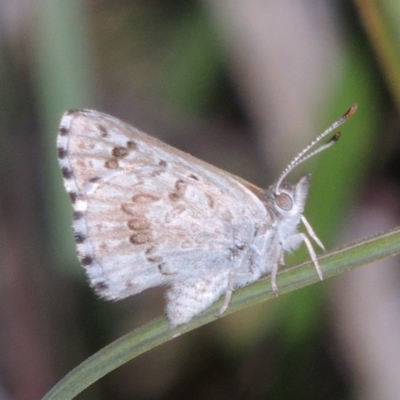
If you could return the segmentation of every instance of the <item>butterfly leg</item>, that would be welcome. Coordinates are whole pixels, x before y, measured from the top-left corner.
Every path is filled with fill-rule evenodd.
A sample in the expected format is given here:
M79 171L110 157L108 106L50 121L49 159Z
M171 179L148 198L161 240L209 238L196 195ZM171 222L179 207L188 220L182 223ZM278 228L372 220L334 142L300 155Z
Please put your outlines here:
M228 285L227 290L225 294L223 305L221 307L218 312L218 316L220 316L225 312L229 305L233 294L234 289L232 283L232 275L230 272L228 280Z
M306 228L308 233L320 247L321 248L324 250L325 250L325 248L323 244L317 236L314 231L310 224L304 216L302 214L301 219L302 222Z
M309 238L303 233L298 233L292 237L290 238L295 240L294 241L298 240L298 242L304 242L308 250L311 259L315 267L320 280L322 281L323 279L323 274L319 263L316 254Z
M276 249L276 251L273 257L273 259L271 271L271 286L274 293L277 297L279 294L276 279L278 271L279 266L284 264L282 245L279 243Z
M221 315L225 312L229 305L234 291L234 289L244 286L255 281L260 277L262 273L260 269L258 268L249 269L249 263L251 263L251 258L252 250L254 253L254 248L249 252L245 252L242 259L240 263L240 269L230 272L228 278L228 284L226 289L224 301L217 315ZM258 251L256 248L256 252L258 255Z

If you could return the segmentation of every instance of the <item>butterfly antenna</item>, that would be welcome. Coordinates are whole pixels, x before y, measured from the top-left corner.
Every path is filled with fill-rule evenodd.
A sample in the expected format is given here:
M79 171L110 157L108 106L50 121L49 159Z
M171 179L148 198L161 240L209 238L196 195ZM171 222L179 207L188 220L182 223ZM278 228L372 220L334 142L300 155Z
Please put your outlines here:
M282 182L285 178L292 170L305 161L312 157L318 153L327 149L335 144L339 139L341 135L341 132L336 132L329 141L317 149L310 151L316 145L324 138L334 130L336 129L345 122L356 112L357 108L357 104L353 104L347 111L345 114L338 119L323 132L319 135L307 146L292 160L284 170L275 185L275 190L278 195L279 191Z

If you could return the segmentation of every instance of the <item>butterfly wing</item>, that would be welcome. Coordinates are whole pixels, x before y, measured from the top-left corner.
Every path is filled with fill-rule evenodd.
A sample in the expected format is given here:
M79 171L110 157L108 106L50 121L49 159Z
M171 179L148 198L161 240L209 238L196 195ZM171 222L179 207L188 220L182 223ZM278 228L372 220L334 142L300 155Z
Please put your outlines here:
M79 259L86 270L92 286L101 296L112 299L119 299L158 285L169 285L189 279L193 280L212 279L213 274L219 276L240 263L239 251L252 244L257 233L270 223L270 217L257 195L261 190L234 176L167 145L110 116L89 110L66 112L61 121L58 140L58 156L66 187L73 204L73 228Z

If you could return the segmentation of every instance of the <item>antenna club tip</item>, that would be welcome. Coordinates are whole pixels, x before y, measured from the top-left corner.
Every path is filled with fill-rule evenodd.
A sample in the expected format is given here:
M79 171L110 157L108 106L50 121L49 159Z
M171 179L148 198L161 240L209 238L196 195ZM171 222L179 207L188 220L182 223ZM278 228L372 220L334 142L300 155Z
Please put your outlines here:
M357 103L354 103L343 116L343 118L347 120L349 118L357 111L358 107Z
M331 141L336 142L340 139L341 135L341 133L339 130L338 133L337 131L331 139Z

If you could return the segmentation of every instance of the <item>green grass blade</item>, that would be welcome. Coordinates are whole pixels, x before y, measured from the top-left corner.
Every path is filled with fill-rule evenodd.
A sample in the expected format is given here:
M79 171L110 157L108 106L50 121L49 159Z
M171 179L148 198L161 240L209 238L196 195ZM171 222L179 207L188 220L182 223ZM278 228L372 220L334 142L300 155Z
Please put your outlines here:
M105 347L86 360L64 377L43 399L49 400L58 399L71 399L95 382L110 372L139 355L168 341L180 335L219 318L216 313L222 302L219 302L189 323L170 331L166 317L161 317L144 326L137 329L124 336ZM386 257L400 254L400 227L393 230L359 242L351 244L322 255L319 259L325 278L332 277L341 273ZM278 285L281 295L319 281L312 262L307 262L286 269L278 275ZM242 309L269 299L276 298L269 285L269 278L265 278L252 285L235 292L230 306L224 315L228 315Z

